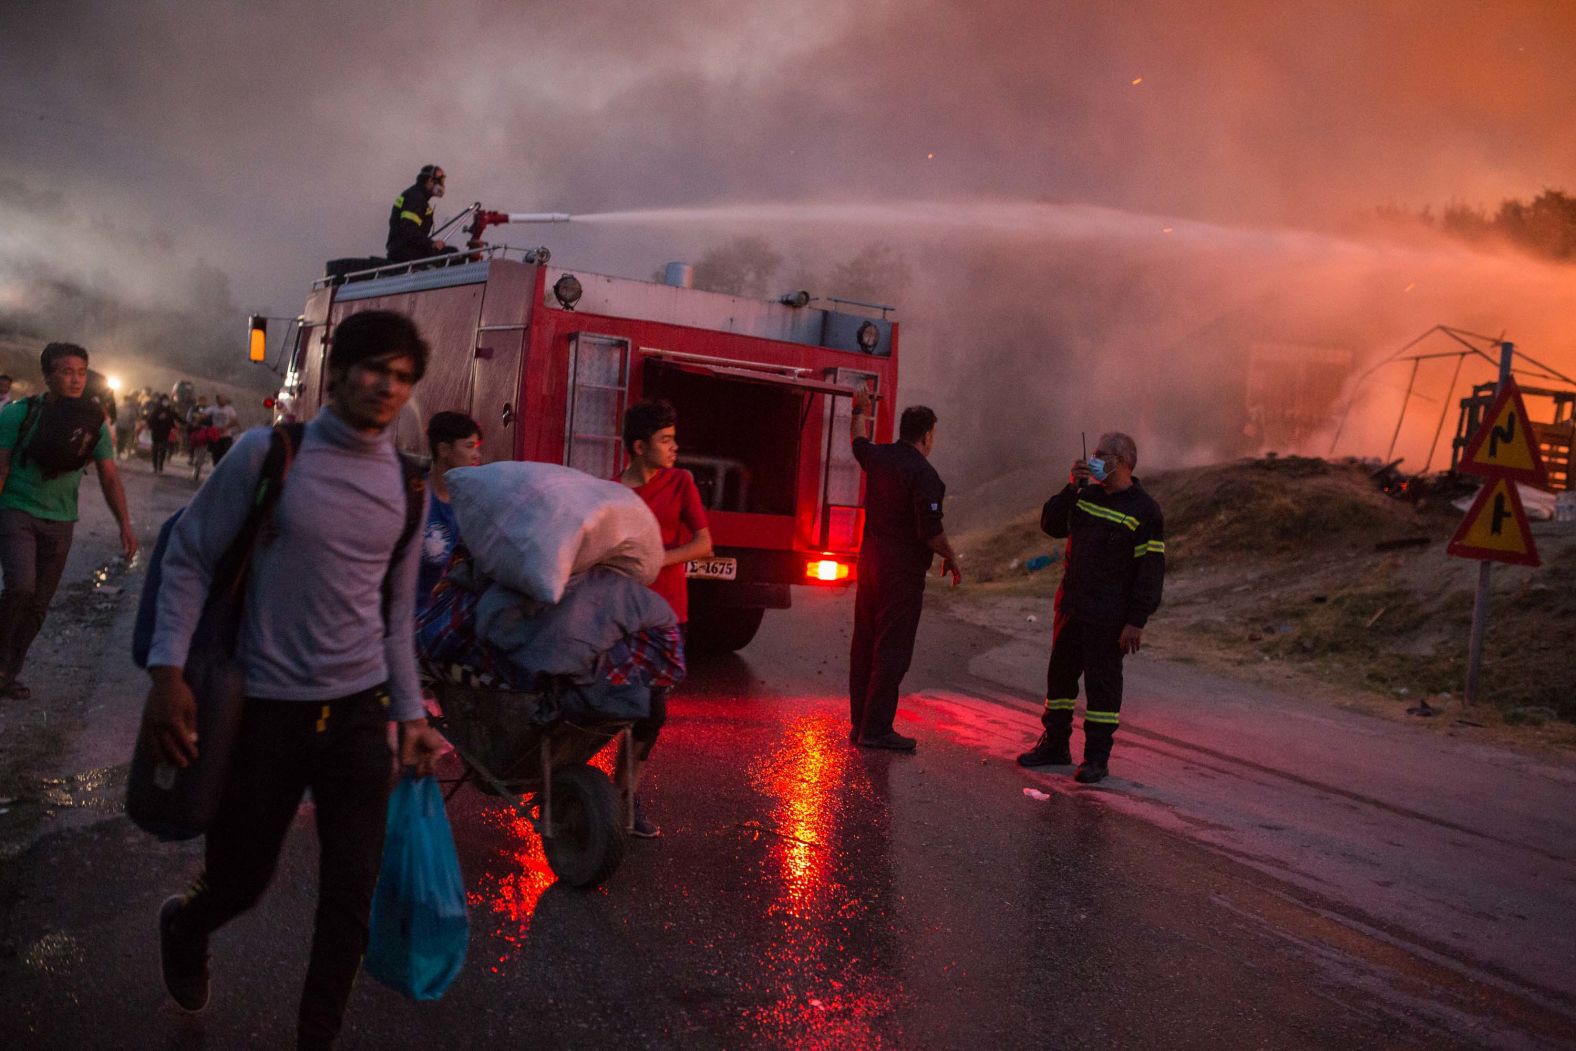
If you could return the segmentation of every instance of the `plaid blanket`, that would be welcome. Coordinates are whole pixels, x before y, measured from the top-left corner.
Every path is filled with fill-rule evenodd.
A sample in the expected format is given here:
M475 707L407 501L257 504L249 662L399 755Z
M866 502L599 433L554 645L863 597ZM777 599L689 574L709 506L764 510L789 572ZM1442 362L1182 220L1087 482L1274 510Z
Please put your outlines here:
M632 684L653 687L673 687L682 682L686 673L683 636L680 629L676 626L646 630L624 637L605 654L599 667L598 680L616 685Z
M475 629L475 612L482 594L463 585L464 575L455 580L447 576L439 582L427 607L417 613L416 640L419 659L436 678L468 685L530 691L539 688L534 676L526 675L501 652L477 636ZM683 636L678 626L643 630L623 637L600 657L595 681L615 685L670 687L680 684L686 673ZM456 562L463 558L462 551L456 551Z

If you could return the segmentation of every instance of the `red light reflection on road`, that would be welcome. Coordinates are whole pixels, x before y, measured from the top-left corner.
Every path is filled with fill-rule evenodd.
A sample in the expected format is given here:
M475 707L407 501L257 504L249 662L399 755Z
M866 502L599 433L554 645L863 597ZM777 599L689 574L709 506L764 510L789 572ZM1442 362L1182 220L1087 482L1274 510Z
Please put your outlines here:
M540 838L529 821L513 807L501 806L484 811L484 820L505 832L512 845L501 852L496 864L483 872L477 886L467 896L474 923L480 918L480 910L486 908L498 918L491 936L505 948L489 965L495 974L523 943L539 900L556 879L547 863ZM482 945L481 940L473 937L472 946Z
M485 823L503 832L510 844L499 853L497 861L483 872L476 886L467 896L474 924L478 919L478 910L486 909L498 918L493 937L506 948L490 964L495 974L524 942L541 897L557 878L547 862L541 838L530 821L514 806L501 802L484 810L482 816ZM612 776L616 763L616 747L606 747L589 760L590 765ZM473 938L472 946L480 943Z
M837 749L827 739L826 726L803 720L790 729L790 737L781 750L769 774L769 792L779 800L771 818L782 839L774 853L779 864L786 893L778 906L799 917L809 918L818 899L826 889L827 852L835 839L837 816L827 798L836 781L841 781L848 758L846 744Z
M767 859L780 882L780 894L767 910L781 922L780 937L764 950L765 961L783 986L782 998L751 1012L751 1020L767 1039L787 1047L882 1047L890 1042L872 1028L877 1019L891 1012L897 984L890 976L871 973L843 938L863 928L870 904L844 880L840 864L845 808L856 810L855 820L867 821L886 805L872 793L865 769L848 743L846 727L841 719L825 712L803 716L789 725L780 746L751 767L751 781L774 802L763 832L772 844Z

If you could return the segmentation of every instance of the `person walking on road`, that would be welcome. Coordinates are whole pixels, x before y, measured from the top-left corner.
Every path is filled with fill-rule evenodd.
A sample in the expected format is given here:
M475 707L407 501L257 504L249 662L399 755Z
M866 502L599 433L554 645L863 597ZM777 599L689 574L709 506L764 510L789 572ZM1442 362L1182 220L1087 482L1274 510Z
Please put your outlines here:
M40 359L47 391L0 408L0 565L4 578L0 599L0 696L16 699L29 698L31 691L17 680L31 645L42 626L66 564L78 515L78 491L87 462L93 462L105 501L119 523L121 549L129 561L139 548L118 471L110 430L99 404L83 396L88 378L88 352L80 346L56 341L45 346Z
M713 551L709 523L697 485L689 471L676 467L679 446L676 437L677 416L674 407L666 401L645 401L629 406L623 420L623 440L630 460L618 480L638 494L651 510L658 523L665 551L663 567L651 587L672 606L681 632L687 637L688 611L687 563L712 556ZM670 688L652 688L650 717L636 723L631 733L634 741L634 771L626 788L633 796L633 834L640 838L656 838L661 830L646 817L637 788L641 771L666 720Z
M942 527L945 486L928 459L934 446L937 417L927 406L910 406L903 411L899 424L899 442L879 445L871 441L873 397L863 385L855 394L851 432L852 451L866 475L865 523L858 561L854 628L850 659L850 741L862 747L913 752L918 742L894 731L900 684L910 665L923 603L925 580L935 554L943 557L941 575L951 575L954 587L961 581L960 561Z
M238 413L227 395L221 393L216 395L216 405L209 413L210 424L218 434L210 443L210 451L215 467L220 462L226 453L230 450L241 430Z
M1080 676L1085 685L1084 757L1074 776L1079 783L1096 783L1108 776L1109 759L1122 701L1122 661L1139 650L1145 625L1161 603L1165 562L1164 524L1161 509L1133 475L1137 458L1136 442L1124 433L1102 434L1093 457L1073 463L1068 485L1042 505L1041 528L1051 538L1067 538L1063 577L1055 598L1052 648L1048 667L1041 735L1033 747L1016 759L1021 767L1071 765L1070 738Z
M200 1011L209 1000L209 936L253 905L267 888L304 792L312 792L320 853L314 936L298 1017L298 1048L329 1048L337 1036L367 942L369 913L380 865L393 767L387 723L397 721L399 764L429 775L444 743L426 721L416 669L413 612L420 552L414 543L425 506L419 476L409 472L394 447L392 426L427 366L428 348L408 317L373 310L351 316L335 329L327 362L329 404L306 427L273 516L252 554L236 654L243 671L247 699L221 802L206 836L204 872L185 894L167 899L159 914L162 973L170 996L186 1011ZM184 767L197 755L196 703L182 670L216 567L248 517L272 436L267 427L247 431L190 502L168 541L148 670L152 679L143 730L165 762Z
M134 451L134 435L139 419L139 413L134 393L129 393L120 399L119 410L114 422L115 448L117 459L129 459Z
M161 395L149 414L146 423L150 437L152 465L154 474L162 474L170 453L171 445L177 435L180 421L168 397Z

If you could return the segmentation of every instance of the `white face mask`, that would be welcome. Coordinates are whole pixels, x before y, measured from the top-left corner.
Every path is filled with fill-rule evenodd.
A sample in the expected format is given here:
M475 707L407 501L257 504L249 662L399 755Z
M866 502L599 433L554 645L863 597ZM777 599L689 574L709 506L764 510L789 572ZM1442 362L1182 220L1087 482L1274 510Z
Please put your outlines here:
M438 180L434 180L433 187L430 195L435 198L440 198L444 196L445 190L445 185L443 181Z

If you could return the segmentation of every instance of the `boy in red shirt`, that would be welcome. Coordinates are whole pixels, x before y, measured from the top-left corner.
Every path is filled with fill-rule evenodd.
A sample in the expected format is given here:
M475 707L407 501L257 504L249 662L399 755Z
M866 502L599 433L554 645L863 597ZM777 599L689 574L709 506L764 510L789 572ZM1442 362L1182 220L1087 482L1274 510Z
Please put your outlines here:
M630 406L624 417L623 438L630 461L618 479L642 497L658 521L665 550L663 569L651 587L672 606L681 629L687 633L687 562L712 556L711 534L703 503L691 473L677 468L676 411L667 401L643 401ZM647 760L666 717L668 688L653 688L650 717L634 724L635 764L627 790L635 793L642 765ZM634 796L634 836L654 839L661 830L645 818L638 794Z

